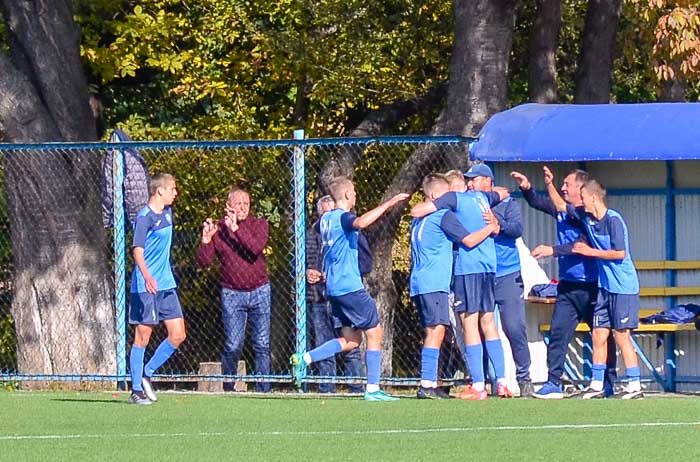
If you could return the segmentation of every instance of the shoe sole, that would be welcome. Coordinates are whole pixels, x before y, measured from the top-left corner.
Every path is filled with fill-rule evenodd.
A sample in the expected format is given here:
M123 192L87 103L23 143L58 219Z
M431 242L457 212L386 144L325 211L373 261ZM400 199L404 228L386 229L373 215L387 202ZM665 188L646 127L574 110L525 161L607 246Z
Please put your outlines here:
M553 393L544 395L540 395L536 393L534 393L531 395L533 398L547 400L563 399L564 397L563 393Z

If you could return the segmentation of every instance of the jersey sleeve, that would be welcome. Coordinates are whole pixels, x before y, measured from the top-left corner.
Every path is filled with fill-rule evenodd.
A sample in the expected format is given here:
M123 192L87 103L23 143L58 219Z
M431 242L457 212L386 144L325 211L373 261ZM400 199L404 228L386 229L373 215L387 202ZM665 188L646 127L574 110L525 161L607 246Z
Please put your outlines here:
M521 189L523 196L529 205L534 208L555 217L557 216L557 212L556 208L552 202L549 198L538 194L531 188L529 189Z
M493 191L483 191L485 192L481 192L486 196L490 206L492 208L494 207L501 202L501 200L500 196L497 192Z
M454 242L461 242L469 233L464 227L454 213L448 210L442 217L440 225L443 230L449 239Z
M355 230L353 224L357 217L353 214L349 212L345 212L340 216L340 221L342 228L345 232L349 232Z
M134 226L133 243L132 248L140 247L141 248L145 248L146 240L149 229L150 229L151 221L150 217L147 215L138 215L135 222Z
M621 220L617 217L610 217L610 239L611 249L619 251L626 251L625 238L625 231L624 226Z
M457 194L454 192L448 192L436 200L435 199L434 203L437 209L446 209L456 211L457 207Z

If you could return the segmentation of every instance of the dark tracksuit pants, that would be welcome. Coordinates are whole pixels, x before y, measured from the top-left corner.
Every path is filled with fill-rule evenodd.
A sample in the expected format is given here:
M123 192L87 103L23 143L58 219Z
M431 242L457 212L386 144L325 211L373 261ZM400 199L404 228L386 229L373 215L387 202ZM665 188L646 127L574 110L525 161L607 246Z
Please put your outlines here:
M547 351L548 380L553 383L559 385L564 371L567 350L575 332L576 327L579 322L585 322L592 327L593 309L595 305L598 291L597 284L565 281L560 281L558 285L558 294L551 320L550 340ZM616 367L616 347L613 336L611 334L608 340L608 358L605 379L605 387L612 387L617 378Z
M515 272L495 278L495 301L498 306L502 328L510 344L514 362L516 367L516 378L519 383L531 380L529 370L531 361L527 335L527 331L523 293L523 283L520 271Z

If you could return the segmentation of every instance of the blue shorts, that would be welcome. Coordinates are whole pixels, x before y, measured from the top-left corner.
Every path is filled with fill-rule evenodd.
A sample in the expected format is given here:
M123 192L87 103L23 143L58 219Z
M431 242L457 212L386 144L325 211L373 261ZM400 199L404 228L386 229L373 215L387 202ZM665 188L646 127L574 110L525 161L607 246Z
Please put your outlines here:
M379 325L379 321L378 314L375 302L363 288L354 292L338 296L328 296L332 309L332 314L339 320L342 327L350 327L364 330L373 328Z
M156 325L165 320L184 318L175 288L170 290L159 291L155 294L147 293L131 293L129 317L129 323L133 324Z
M598 293L597 301L593 313L593 328L629 329L637 328L639 324L639 295L621 294L611 293L606 290L601 288Z
M416 295L411 298L417 309L422 327L430 327L440 325L450 326L449 305L449 294L445 292L433 292L429 293Z
M495 296L494 291L495 277L495 273L476 273L478 274L456 275L454 279L455 312L460 313L465 312L469 313L488 312L494 312L495 308Z

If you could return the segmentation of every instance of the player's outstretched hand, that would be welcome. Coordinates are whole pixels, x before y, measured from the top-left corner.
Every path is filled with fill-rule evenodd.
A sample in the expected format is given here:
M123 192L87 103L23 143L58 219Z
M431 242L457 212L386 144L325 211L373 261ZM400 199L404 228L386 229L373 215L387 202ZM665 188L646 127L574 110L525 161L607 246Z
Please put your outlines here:
M538 260L542 258L549 257L553 255L553 247L551 246L543 245L539 245L534 249L532 250L531 255L533 257Z
M393 206L409 198L411 194L403 193L399 193L393 197L389 200L390 206Z
M576 241L572 247L572 251L577 254L585 256L594 256L593 253L593 248L586 243L581 241Z
M510 176L515 180L518 185L520 189L527 190L531 189L531 184L528 178L523 174L519 172L515 171L514 171L510 173Z

